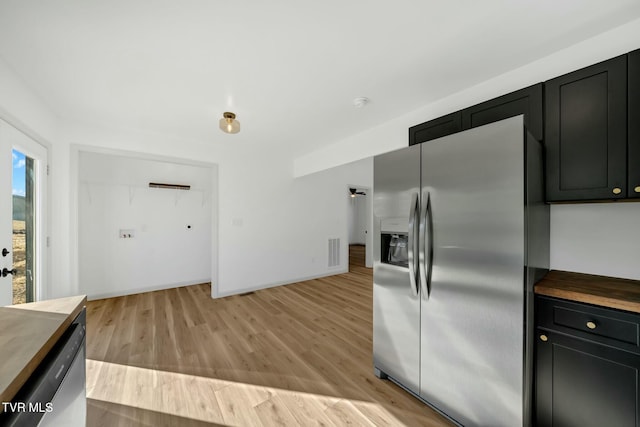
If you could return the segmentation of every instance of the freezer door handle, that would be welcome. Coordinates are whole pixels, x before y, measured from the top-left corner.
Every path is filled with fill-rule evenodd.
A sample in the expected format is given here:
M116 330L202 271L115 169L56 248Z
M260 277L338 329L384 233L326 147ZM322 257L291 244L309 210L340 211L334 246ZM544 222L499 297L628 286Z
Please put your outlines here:
M419 214L419 194L415 192L412 196L411 201L409 217L408 238L408 251L407 253L408 265L410 272L410 283L412 294L417 297L418 294L418 263L416 263L415 256L417 244L416 234L417 218Z
M430 193L426 191L423 195L422 211L420 215L419 238L419 262L420 280L422 288L422 295L424 299L429 299L431 288L431 272L432 262L433 244L432 219Z

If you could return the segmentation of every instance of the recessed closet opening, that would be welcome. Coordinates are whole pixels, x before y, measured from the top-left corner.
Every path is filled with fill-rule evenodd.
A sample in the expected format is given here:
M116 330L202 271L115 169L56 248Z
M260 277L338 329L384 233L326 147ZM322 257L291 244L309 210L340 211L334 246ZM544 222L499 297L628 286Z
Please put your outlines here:
M91 299L115 296L210 282L215 277L217 206L217 165L182 162L178 160L140 157L126 154L78 151L77 235L78 291Z

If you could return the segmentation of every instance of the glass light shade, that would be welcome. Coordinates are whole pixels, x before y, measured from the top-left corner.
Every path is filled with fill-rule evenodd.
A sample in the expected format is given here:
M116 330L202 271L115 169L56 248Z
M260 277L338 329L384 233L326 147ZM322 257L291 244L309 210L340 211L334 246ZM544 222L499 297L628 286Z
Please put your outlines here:
M219 126L222 131L226 133L233 134L240 132L240 125L239 121L235 119L235 114L226 112L223 116L224 116L219 122Z

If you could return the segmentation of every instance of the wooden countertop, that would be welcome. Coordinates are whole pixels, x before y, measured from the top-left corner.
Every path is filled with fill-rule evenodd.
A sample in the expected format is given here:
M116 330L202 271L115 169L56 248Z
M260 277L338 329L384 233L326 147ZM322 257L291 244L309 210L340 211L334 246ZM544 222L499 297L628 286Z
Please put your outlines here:
M66 298L22 304L13 306L0 307L0 402L7 402L11 400L59 339L86 304L86 296L76 296ZM0 406L0 412L4 409Z
M640 313L640 281L579 273L552 270L539 282L535 285L534 292L538 294L607 307Z

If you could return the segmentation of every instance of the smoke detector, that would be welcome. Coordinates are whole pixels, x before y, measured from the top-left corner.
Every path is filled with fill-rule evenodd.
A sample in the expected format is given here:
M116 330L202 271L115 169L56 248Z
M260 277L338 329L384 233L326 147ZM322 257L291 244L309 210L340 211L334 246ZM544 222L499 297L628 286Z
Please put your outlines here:
M357 108L362 108L367 105L370 101L370 99L366 97L356 97L353 101L353 105Z

